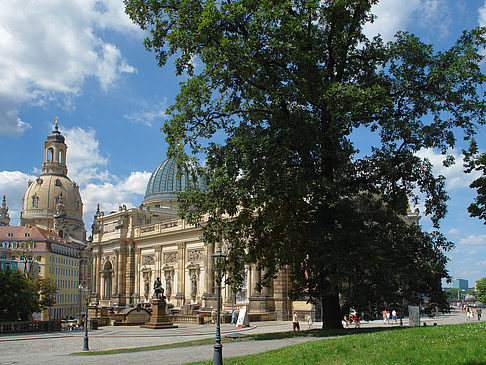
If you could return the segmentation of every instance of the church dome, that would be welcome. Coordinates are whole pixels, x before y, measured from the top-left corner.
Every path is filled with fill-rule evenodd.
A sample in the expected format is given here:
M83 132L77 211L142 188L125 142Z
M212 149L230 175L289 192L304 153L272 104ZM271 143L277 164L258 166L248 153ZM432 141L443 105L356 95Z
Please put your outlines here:
M195 183L187 172L180 172L177 165L176 158L168 158L159 164L151 176L148 182L144 199L144 203L156 200L176 200L178 193L185 191L188 187L197 187L203 190L206 190L206 185L200 176Z
M66 207L66 217L71 220L82 222L82 202L78 185L70 180L67 176L48 174L42 174L37 179L30 183L23 200L23 206L22 219L34 219L52 217L56 214L56 206L61 203Z

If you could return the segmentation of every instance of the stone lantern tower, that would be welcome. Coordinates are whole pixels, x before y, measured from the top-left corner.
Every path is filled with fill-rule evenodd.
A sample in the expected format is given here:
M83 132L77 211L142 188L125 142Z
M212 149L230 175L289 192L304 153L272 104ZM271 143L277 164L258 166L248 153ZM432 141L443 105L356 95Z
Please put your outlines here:
M44 144L44 161L42 167L42 173L35 181L31 181L24 196L21 217L21 225L30 225L53 230L62 237L74 243L76 242L84 245L86 241L86 232L83 221L83 206L78 185L67 176L67 146L65 142L65 138L59 131L57 117L55 127L48 136Z

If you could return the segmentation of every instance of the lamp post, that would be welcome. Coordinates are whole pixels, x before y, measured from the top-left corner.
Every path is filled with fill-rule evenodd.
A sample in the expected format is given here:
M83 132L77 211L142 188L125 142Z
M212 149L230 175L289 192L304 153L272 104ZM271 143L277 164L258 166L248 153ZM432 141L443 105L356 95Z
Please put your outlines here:
M87 287L84 288L80 286L82 294L83 294L85 302L85 313L84 330L85 328L84 343L83 350L85 351L89 351L88 341L89 343L88 334L88 307L90 295L90 289Z
M224 265L227 255L222 252L219 246L216 251L212 256L214 272L215 272L215 278L217 286L217 313L216 332L214 348L214 352L213 365L222 365L222 349L220 327L220 314L221 288L221 284L222 278L224 274Z

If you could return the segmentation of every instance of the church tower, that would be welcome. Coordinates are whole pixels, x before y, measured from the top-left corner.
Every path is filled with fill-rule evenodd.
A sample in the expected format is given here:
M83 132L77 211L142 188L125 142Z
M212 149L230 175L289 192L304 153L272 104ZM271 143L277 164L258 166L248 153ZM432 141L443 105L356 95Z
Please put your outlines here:
M54 174L63 176L67 176L66 156L67 148L65 142L65 138L61 134L58 129L58 119L56 116L55 129L48 135L47 140L44 144L44 162L42 168L42 174Z
M48 135L44 145L44 161L42 167L42 173L35 181L31 181L24 196L21 217L21 225L30 225L53 230L62 237L71 242L86 245L86 233L83 220L83 206L78 185L67 176L67 147L64 136L59 132L57 117L56 118L55 129Z
M4 194L2 205L0 209L0 226L9 226L10 220L10 218L8 212L8 208L6 204L6 198Z

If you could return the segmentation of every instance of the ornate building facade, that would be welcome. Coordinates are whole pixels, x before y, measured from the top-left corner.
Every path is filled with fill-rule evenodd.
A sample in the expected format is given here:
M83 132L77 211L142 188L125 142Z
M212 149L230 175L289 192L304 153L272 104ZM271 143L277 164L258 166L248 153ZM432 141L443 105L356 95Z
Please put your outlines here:
M131 209L121 206L118 211L105 214L98 209L93 226L92 252L93 288L92 306L100 317L111 311L119 312L125 308L148 304L153 294L153 281L160 277L168 302L176 308L182 309L186 306L194 305L209 309L216 306L216 298L215 283L211 255L215 253L216 245L204 243L201 238L202 232L200 228L189 225L177 216L177 194L190 185L190 179L183 172L177 171L176 159L167 159L157 167L148 182L144 200L138 208ZM287 273L282 271L271 287L256 291L255 286L263 273L253 267L247 267L244 285L237 293L232 292L228 285L222 290L223 310L229 310L236 307L246 307L248 312L260 315L260 318L275 319L289 318L291 307L304 307L310 309L305 303L290 302L287 293L288 283ZM205 189L204 183L199 182L199 187Z

